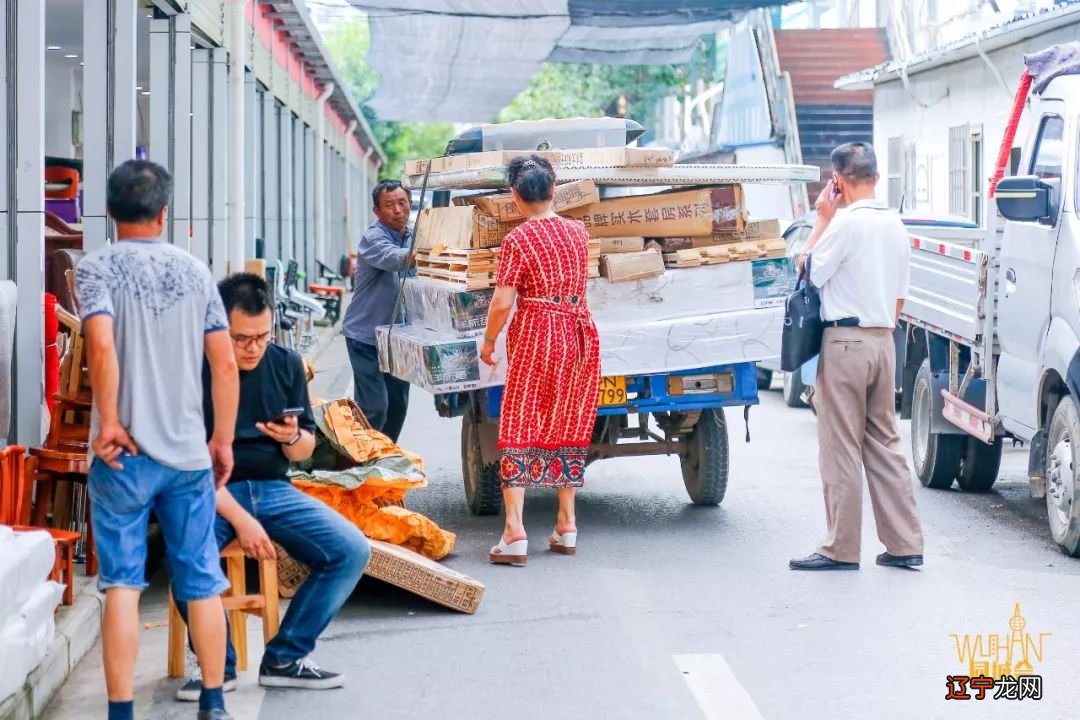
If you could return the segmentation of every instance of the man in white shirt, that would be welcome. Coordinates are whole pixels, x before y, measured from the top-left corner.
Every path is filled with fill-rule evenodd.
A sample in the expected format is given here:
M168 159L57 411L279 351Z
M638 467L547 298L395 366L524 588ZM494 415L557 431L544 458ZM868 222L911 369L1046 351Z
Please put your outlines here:
M912 568L923 565L923 540L909 469L896 426L894 377L896 361L892 335L908 290L910 245L908 235L898 215L874 197L879 176L873 147L856 141L838 147L832 152L833 179L817 199L817 222L798 265L809 262L810 282L821 289L824 332L815 393L819 438L819 462L826 508L827 536L815 554L789 562L792 570L858 570L860 558L863 471L867 478L878 534L887 551L876 558L879 565Z

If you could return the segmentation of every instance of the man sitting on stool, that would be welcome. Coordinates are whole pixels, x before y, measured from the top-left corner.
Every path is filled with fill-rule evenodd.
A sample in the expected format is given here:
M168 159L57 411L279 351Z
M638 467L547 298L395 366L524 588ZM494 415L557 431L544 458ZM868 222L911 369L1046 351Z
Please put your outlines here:
M370 547L364 535L336 511L292 486L286 476L290 463L308 460L315 449L314 422L302 359L297 353L270 343L272 332L272 309L267 282L255 275L241 272L222 281L218 286L229 318L229 329L240 374L240 396L234 445L235 468L228 484L218 492L215 532L219 550L236 538L247 555L261 560L275 559L273 541L279 543L292 557L308 566L312 572L290 603L277 635L267 644L259 671L259 684L266 687L325 689L343 686L344 676L321 669L308 659L318 637L351 594L370 558ZM227 647L224 691L235 690L237 682L235 651L230 641ZM198 700L202 681L196 677L177 691L178 700ZM203 378L207 428L212 428L211 378L207 369ZM177 603L180 613L186 617L186 605ZM282 413L289 409L300 409L299 415Z

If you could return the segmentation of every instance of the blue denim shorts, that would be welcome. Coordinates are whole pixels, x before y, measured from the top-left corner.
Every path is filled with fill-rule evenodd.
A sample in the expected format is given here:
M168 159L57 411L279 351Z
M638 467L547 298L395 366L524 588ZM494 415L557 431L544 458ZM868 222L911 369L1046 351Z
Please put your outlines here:
M156 514L165 542L174 596L179 601L198 601L218 596L230 586L222 571L214 529L216 513L216 491L212 470L180 471L163 465L144 455L133 456L125 453L117 460L124 468L116 471L99 459L95 459L88 474L93 529L100 566L98 589L103 592L111 588L128 588L142 591L146 588L147 528L151 509Z

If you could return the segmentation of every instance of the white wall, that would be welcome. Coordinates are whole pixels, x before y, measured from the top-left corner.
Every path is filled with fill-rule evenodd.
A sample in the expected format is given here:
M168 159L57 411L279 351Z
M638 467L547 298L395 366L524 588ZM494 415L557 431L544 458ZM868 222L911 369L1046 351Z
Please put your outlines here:
M949 214L949 128L966 124L982 127L982 164L983 188L993 172L1018 80L1023 69L1023 55L1057 43L1077 40L1077 27L1071 27L1052 32L988 54L1009 87L1007 92L983 60L976 58L910 76L910 93L898 79L875 87L874 112L874 141L882 179L878 189L878 197L887 198L887 180L889 173L888 138L903 136L915 143L915 153L918 169L915 197L905 197L905 208L937 214ZM1023 145L1031 119L1025 111L1013 146Z
M46 53L45 82L45 154L63 157L75 157L75 149L72 144L72 112L80 108L79 95L82 83L77 78L79 68L78 61L65 58L58 53Z

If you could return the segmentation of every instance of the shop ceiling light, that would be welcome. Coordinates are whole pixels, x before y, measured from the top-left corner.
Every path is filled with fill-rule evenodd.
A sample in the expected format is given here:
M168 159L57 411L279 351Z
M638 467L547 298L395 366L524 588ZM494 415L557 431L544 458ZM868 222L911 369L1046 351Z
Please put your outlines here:
M65 54L65 56L63 57L70 59L74 59L78 58L78 54Z
M47 50L53 51L57 51L62 49L61 46L52 45L48 45L50 46L47 46Z

